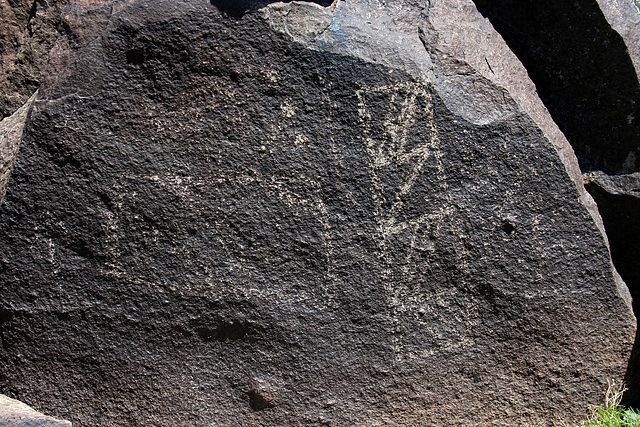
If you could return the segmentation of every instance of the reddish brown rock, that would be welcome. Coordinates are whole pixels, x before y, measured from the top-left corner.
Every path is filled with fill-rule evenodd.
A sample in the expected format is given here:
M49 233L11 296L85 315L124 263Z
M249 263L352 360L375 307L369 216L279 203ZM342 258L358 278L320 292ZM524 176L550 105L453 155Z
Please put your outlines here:
M49 51L55 42L59 34L60 14L67 1L63 0L0 0L0 119L11 115L30 98L40 85L42 81L42 74L47 64Z

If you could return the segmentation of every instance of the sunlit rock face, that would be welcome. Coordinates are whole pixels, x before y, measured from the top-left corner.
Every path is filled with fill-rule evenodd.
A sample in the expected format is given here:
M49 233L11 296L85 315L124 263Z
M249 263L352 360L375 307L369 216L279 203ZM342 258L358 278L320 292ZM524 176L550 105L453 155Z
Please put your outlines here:
M640 86L638 75L640 68L640 3L633 0L581 0L571 3L544 0L535 4L509 0L473 0L479 9L493 24L526 67L545 105L575 151L584 177L586 187L598 206L610 245L613 263L628 287L634 300L640 299L640 232L637 224L640 213L640 187L637 182L640 171ZM636 348L629 366L626 382L628 389L623 403L640 406L640 342L636 342Z
M7 426L26 427L73 427L70 422L53 418L38 412L27 405L21 402L0 394L0 423Z
M31 107L0 216L0 356L0 385L5 392L80 425L509 425L551 425L560 418L580 419L587 404L598 401L608 378L622 378L635 333L635 323L625 285L615 279L606 243L566 154L559 154L562 142L542 125L547 116L532 117L526 103L457 53L447 37L482 20L469 2L459 2L457 26L442 17L447 3L362 1L266 3L231 11L222 2L166 0L74 3L65 9L66 34L53 49L46 79ZM487 46L511 56L504 44L494 40ZM470 49L482 42L469 37Z

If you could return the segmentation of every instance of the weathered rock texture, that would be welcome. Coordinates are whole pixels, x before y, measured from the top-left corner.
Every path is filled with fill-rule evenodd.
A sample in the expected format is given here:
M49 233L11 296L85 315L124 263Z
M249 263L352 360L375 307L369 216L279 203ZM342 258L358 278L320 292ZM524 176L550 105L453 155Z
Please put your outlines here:
M503 39L493 28L488 20L480 15L472 2L465 0L431 0L429 11L429 19L420 27L421 37L437 68L435 79L446 94L450 106L453 100L457 100L458 112L488 104L499 105L504 102L499 99L486 99L487 93L477 81L488 80L507 90L520 109L525 112L533 119L556 149L569 175L574 181L581 195L582 202L588 208L603 234L605 233L600 216L594 201L584 188L582 173L572 147L551 117L548 111L538 96L535 86L528 76L527 71L514 53L508 50ZM460 67L456 65L461 61L468 64L476 76L459 76Z
M30 98L40 85L42 81L42 73L47 63L48 53L59 35L60 13L67 0L0 0L0 120L11 115Z
M637 30L640 25L640 2L637 0L597 0L598 4L608 23L622 38L627 49L630 59L631 59L637 74L640 69L640 32Z
M586 186L591 194L598 200L605 226L609 237L613 261L619 266L619 273L631 283L640 284L640 253L637 249L640 238L640 181L640 173L609 176L601 172L593 172L586 175Z
M52 51L49 73L33 104L0 218L1 340L0 387L8 393L81 425L552 425L581 418L588 403L598 402L608 378L622 378L636 328L625 286L616 281L605 241L574 179L574 166L561 162L561 141L540 130L545 111L534 122L526 108L441 40L455 27L435 18L446 10L447 2L422 2L336 1L331 6L302 2L270 4L167 0L128 0L74 4L65 13L66 35ZM479 20L468 3L460 2L459 31L470 31Z
M70 422L56 419L45 415L36 411L24 403L0 394L0 425L7 427L69 427L73 426Z
M587 188L599 206L611 247L613 261L636 301L640 298L640 242L636 234L640 196L628 183L637 182L635 174L640 171L640 82L637 75L640 70L640 10L632 0L582 0L574 2L545 1L536 3L507 0L490 1L474 0L482 12L486 14L527 68L540 93L542 99L575 150L588 182ZM640 405L640 382L637 378L640 371L640 343L636 342L635 355L629 365L627 404Z

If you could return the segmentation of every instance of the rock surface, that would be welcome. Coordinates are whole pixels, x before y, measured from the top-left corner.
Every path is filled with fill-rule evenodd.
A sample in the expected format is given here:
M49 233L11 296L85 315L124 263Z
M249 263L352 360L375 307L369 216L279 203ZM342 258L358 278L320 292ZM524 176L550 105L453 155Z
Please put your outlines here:
M634 298L634 308L637 314L639 308L637 302L640 295L640 221L640 173L617 175L608 175L599 171L585 174L586 189L592 194L598 205L606 228L611 250L612 258L621 276L629 286ZM624 403L628 405L640 406L640 342L636 341L626 377L626 384L629 390L625 395Z
M586 187L598 203L610 242L612 258L617 267L619 272L626 282L640 285L640 239L640 193L640 172L629 174L609 176L601 172L586 173Z
M640 26L640 2L637 0L598 0L598 4L609 24L622 38L635 68L637 75L640 70L640 33L637 28Z
M601 170L606 173L630 173L640 170L640 146L638 140L640 133L640 87L634 62L638 60L637 27L635 32L624 31L621 22L627 21L629 27L640 18L637 7L629 0L579 0L572 2L560 2L553 0L534 2L515 0L473 0L479 9L490 18L492 23L526 67L550 113L573 147L583 171ZM635 34L624 39L615 29L627 34ZM614 19L612 10L617 11L623 17Z
M440 18L450 3L353 1L332 4L244 2L239 9L219 1L124 0L117 2L73 2L63 17L67 33L52 51L48 74L32 106L0 217L0 358L0 388L82 425L517 425L554 425L560 417L580 420L587 405L598 401L608 378L622 377L636 329L626 289L615 278L606 244L564 157L557 153L562 142L540 123L548 121L542 108L538 118L475 64L442 40L455 28ZM456 2L469 13L457 15L462 38L473 48L472 29L480 20L468 3Z
M27 405L19 401L0 394L0 425L7 427L69 427L73 426L70 422L53 418L38 412Z
M11 115L28 100L41 84L42 80L42 74L47 63L48 54L59 35L60 13L67 0L0 0L0 120Z
M430 51L438 68L436 80L439 87L445 86L445 93L458 92L453 98L458 99L461 109L489 104L498 105L505 104L502 99L483 99L487 91L477 90L477 81L483 78L505 89L521 110L525 112L533 119L556 149L569 175L574 181L581 195L582 202L588 209L604 235L605 231L595 203L590 195L584 189L582 173L572 147L551 117L547 109L538 96L535 86L528 76L527 71L514 53L509 50L501 36L493 28L489 20L481 16L472 2L465 0L430 0L429 20L423 22L421 33L426 48ZM473 69L477 77L462 77L457 74L457 67L446 66L463 60ZM446 88L447 81L456 80L466 82L466 85L454 84ZM475 94L475 102L471 102L470 95ZM501 92L493 92L500 98ZM452 96L448 96L450 105Z
M625 187L640 170L638 160L640 153L640 83L638 76L640 69L640 9L637 2L630 0L582 0L571 3L547 1L536 3L506 0L491 1L474 0L482 12L487 15L525 65L537 87L542 99L575 150L587 182L587 188L597 203L603 218L615 265L636 301L640 298L640 271L638 265L640 242L636 237L637 219L636 194ZM625 404L640 405L640 382L636 379L640 370L640 356L636 355L630 360L628 383L629 391L625 396ZM636 342L636 353L640 352L640 342Z
M7 187L15 158L18 152L20 143L26 122L28 113L32 103L36 95L34 94L25 104L12 115L3 119L0 123L0 204L1 204Z

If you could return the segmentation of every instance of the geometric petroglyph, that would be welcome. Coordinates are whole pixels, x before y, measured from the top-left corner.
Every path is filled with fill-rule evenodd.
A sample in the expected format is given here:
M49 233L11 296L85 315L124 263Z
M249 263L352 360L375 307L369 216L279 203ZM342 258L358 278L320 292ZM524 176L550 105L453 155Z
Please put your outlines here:
M429 254L435 252L438 238L445 226L455 234L453 252L460 268L464 270L466 257L461 232L457 230L453 204L448 189L443 153L434 116L432 95L428 87L414 82L403 82L397 84L364 88L356 92L359 104L359 116L363 129L363 136L369 158L369 167L377 225L378 256L383 267L382 278L390 319L398 329L402 327L400 319L413 316L423 333L432 335L432 339L437 340L439 335L446 334L447 324L441 324L437 327L439 314L456 297L457 289L439 289L428 291L422 287L423 279L416 270L419 266L416 258L429 259ZM423 349L419 352L404 347L399 339L393 344L397 360L424 356L431 350ZM372 111L388 111L383 121L372 117ZM478 316L470 311L466 320L460 323L467 323Z

